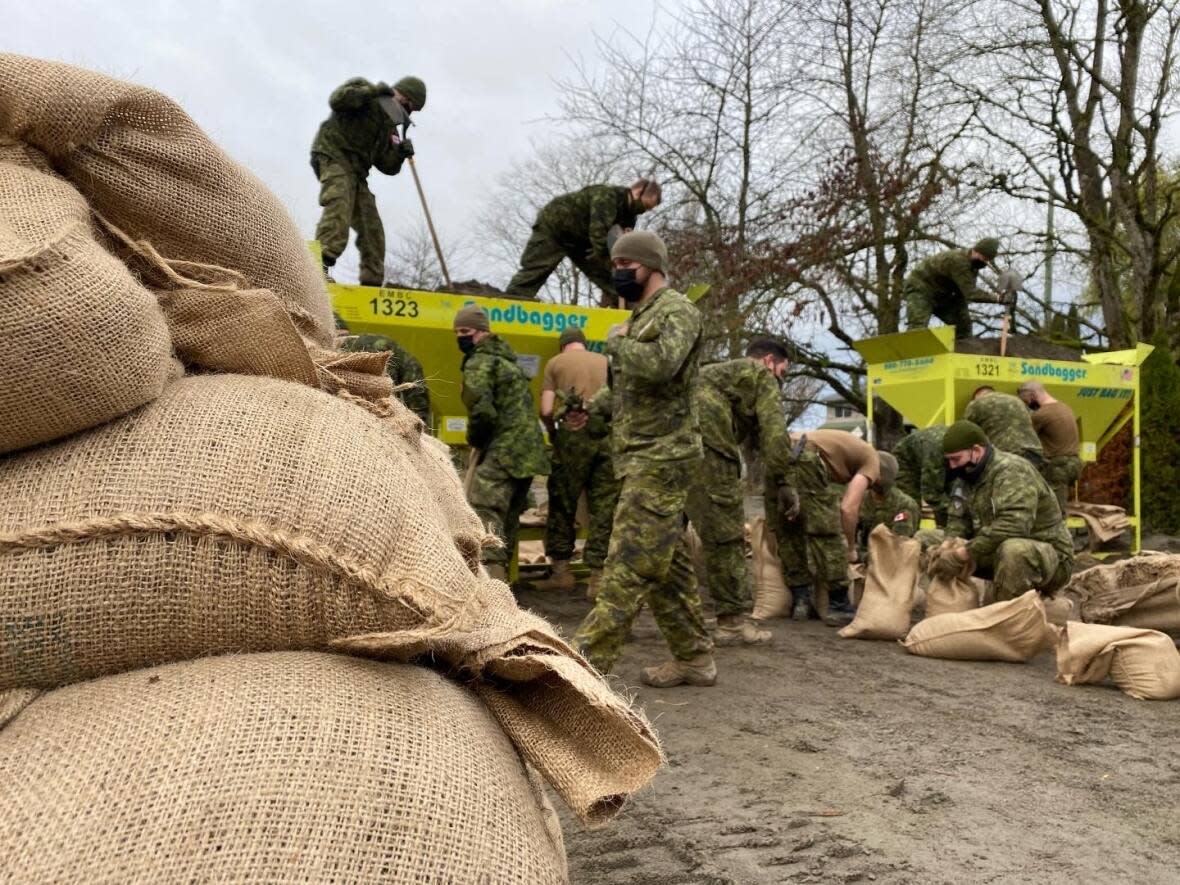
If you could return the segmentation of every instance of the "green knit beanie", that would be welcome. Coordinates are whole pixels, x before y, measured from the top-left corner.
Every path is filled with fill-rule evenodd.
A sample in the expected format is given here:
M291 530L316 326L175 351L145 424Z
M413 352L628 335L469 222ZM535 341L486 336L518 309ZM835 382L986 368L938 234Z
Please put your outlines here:
M611 259L626 259L636 261L646 267L667 275L668 253L667 248L661 238L655 233L645 230L638 230L625 233L617 239L611 251Z
M423 109L426 101L426 86L423 80L415 76L405 76L396 82L393 87L411 101L415 110L419 111Z
M453 328L465 327L483 331L490 331L490 325L486 312L476 304L467 304L456 313L453 323Z
M976 445L985 446L990 445L990 441L978 425L970 421L960 420L948 427L943 439L942 450L945 455L966 450Z
M990 262L995 260L998 254L1000 247L1000 241L996 238L984 238L977 242L973 248L977 252L983 255Z
M563 349L569 344L575 342L585 344L586 340L585 336L581 328L577 326L569 326L562 331L559 337L559 349Z

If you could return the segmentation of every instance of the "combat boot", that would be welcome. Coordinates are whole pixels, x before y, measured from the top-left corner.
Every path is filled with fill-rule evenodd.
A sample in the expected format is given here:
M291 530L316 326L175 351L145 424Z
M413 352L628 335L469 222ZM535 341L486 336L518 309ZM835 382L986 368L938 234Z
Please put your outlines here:
M576 579L568 560L554 560L550 574L547 578L532 582L534 589L548 591L566 591L573 590L576 585Z
M485 568L491 578L507 583L508 581L508 573L505 565L498 563L485 563Z
M830 588L828 612L824 619L826 626L838 627L846 625L852 621L855 615L855 608L849 600L849 589L847 585L836 585Z
M743 615L719 615L717 619L718 625L714 633L714 643L719 646L726 646L742 644L765 644L770 642L773 634L767 630L761 629L750 619Z
M698 686L713 686L716 680L717 670L712 654L704 653L688 661L683 661L675 659L658 666L645 668L641 674L642 682L652 687L665 688L684 684Z
M792 619L796 621L806 621L816 616L812 600L812 590L810 585L798 585L790 588L794 602L793 601Z
M589 577L586 596L589 600L594 601L598 595L603 572L602 568L591 569Z

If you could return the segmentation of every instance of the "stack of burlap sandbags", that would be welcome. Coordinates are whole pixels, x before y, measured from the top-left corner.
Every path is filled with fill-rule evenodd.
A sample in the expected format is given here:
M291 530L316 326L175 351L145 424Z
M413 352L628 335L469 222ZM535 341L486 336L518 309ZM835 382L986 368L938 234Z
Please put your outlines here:
M545 621L518 609L506 585L488 579L478 560L489 538L467 504L446 451L388 391L381 354L338 355L328 349L331 317L323 284L275 197L215 148L175 105L156 93L65 66L0 55L0 330L0 400L5 414L0 471L0 828L6 867L21 882L89 879L210 880L560 881L565 875L560 838L529 770L535 768L586 824L604 821L653 776L663 759L652 729ZM463 682L450 682L409 662L424 663Z

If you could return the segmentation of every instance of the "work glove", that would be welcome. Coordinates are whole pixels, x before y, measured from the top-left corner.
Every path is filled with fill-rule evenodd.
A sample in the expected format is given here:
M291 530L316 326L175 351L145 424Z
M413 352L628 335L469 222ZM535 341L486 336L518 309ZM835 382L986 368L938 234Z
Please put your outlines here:
M399 153L402 159L408 159L414 156L415 152L412 141L408 139L405 139L400 142L398 146Z
M790 522L795 520L799 516L801 508L801 502L798 493L792 488L788 486L779 486L777 494L778 511L786 521Z

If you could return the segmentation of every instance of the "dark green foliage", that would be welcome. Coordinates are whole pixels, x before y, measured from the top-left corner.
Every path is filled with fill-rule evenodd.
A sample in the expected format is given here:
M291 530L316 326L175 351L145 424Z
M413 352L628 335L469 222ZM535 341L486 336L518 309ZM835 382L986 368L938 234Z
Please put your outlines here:
M1143 364L1141 391L1142 509L1146 526L1153 532L1172 534L1180 532L1180 370L1167 344L1166 336L1160 331L1153 340L1156 349Z

